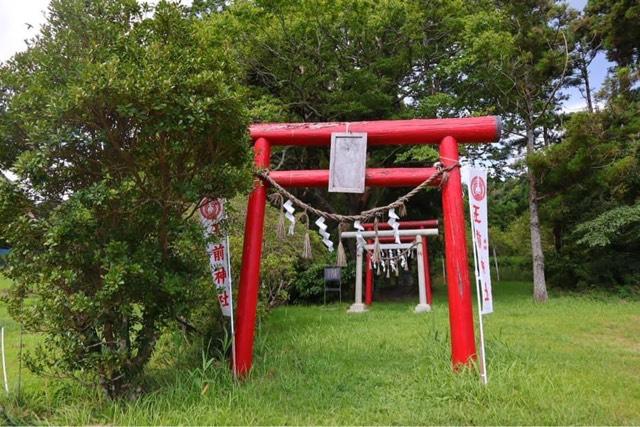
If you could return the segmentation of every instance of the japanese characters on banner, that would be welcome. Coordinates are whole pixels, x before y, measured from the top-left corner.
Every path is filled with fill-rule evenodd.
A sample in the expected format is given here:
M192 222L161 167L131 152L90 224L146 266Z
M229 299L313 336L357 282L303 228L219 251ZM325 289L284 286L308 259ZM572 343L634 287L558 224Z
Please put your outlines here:
M481 294L482 314L488 314L493 312L488 239L487 189L487 170L465 166L462 169L462 178L468 189L470 210L471 229L474 247L474 252L476 264L476 275L479 281Z
M225 232L224 237L207 243L207 252L209 256L212 278L216 289L217 295L223 315L228 317L232 317L232 289L230 265L230 258L228 237ZM225 216L224 205L224 199L204 199L199 210L202 225L204 229L205 236L209 241L210 235L219 235L221 223Z

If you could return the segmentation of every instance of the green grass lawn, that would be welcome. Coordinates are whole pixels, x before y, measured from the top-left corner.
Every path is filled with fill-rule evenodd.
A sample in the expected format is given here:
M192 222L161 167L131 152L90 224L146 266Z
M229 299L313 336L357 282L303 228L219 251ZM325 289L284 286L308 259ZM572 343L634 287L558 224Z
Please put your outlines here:
M235 385L223 363L204 360L196 366L181 363L179 335L165 341L148 374L153 386L146 396L134 401L112 403L65 382L23 374L23 400L5 399L3 405L14 422L69 424L505 424L640 424L640 302L608 297L583 297L554 295L547 305L537 305L532 302L529 284L512 282L495 284L495 313L485 317L490 385L482 386L475 371L452 373L449 360L448 316L445 289L436 289L433 313L417 315L412 312L415 301L375 304L367 314L346 314L347 304L325 306L290 306L277 309L262 323L256 345L255 368L249 380ZM17 341L13 336L8 337L9 369L15 380ZM0 307L0 319L15 334L16 326L7 318L5 309ZM24 340L32 346L34 336Z
M8 315L5 302L0 301L0 327L4 327L5 341L5 354L9 386L13 396L18 393L19 357L21 326ZM20 382L22 389L36 389L41 385L42 380L32 375L22 366ZM38 337L25 332L22 337L23 348L32 348L38 342ZM0 295L6 292L10 285L9 281L0 275ZM4 398L4 385L0 376L0 392ZM0 416L0 423L3 421Z

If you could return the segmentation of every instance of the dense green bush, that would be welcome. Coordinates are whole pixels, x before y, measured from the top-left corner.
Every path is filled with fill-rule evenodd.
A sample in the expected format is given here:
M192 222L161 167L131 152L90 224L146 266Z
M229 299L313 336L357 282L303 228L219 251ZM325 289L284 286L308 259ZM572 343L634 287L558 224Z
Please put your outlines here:
M310 264L301 262L297 269L298 273L296 274L293 287L291 293L291 301L297 303L319 303L323 302L324 288L324 267L336 265L333 257L325 257L324 260ZM341 273L343 300L345 296L350 294L353 283L355 283L355 260L349 260L347 266L343 268ZM333 299L336 295L330 294L326 297Z
M302 258L303 241L306 227L297 220L294 234L281 239L277 235L276 231L280 216L279 209L268 204L265 215L265 222L261 268L260 304L262 312L281 304L289 302L296 302L299 298L313 300L317 294L317 289L308 291L304 289L308 287L316 288L322 286L322 268L326 265L335 265L335 252L330 253L322 243L316 227L312 227L309 231L312 245L312 260ZM244 225L246 214L246 197L238 197L233 199L228 203L230 219L229 225L234 283L239 284L239 275L241 267L244 232Z
M210 293L208 266L199 222L187 218L202 196L229 197L251 185L249 146L246 135L247 117L232 55L218 41L221 28L199 26L182 6L161 2L154 11L133 0L53 0L41 32L28 48L0 68L0 169L13 171L17 181L0 180L0 234L13 247L4 273L14 281L9 297L11 314L30 330L45 333L43 345L27 359L29 367L41 373L75 378L88 384L100 384L110 397L127 392L149 360L164 326L191 313Z

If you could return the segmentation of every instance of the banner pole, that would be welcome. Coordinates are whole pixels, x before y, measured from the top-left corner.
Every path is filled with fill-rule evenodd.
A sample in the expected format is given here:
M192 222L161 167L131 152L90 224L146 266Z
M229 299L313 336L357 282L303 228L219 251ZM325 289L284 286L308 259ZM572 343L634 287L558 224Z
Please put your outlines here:
M19 348L19 360L18 377L17 398L19 402L20 397L21 387L21 376L22 360L23 338L23 327L21 323L20 326Z
M3 377L4 381L4 388L7 394L9 393L9 388L8 383L7 372L5 354L4 336L4 332L5 328L3 326L0 330L0 335L2 358Z
M226 246L228 251L227 255L229 276L229 282L231 291L230 294L230 306L231 310L230 323L231 330L232 362L232 370L234 378L237 379L236 364L235 334L234 306L233 293L233 286L231 266L231 258L229 238L227 234L226 238Z
M476 242L476 232L473 220L473 212L470 204L469 203L470 216L470 220L472 236L473 255L474 259L474 272L476 287L477 305L479 328L480 350L480 372L481 380L484 385L488 384L488 379L486 367L485 348L483 325L482 305L481 298L481 291L478 264L478 258ZM469 190L469 174L463 174L467 188L467 193L469 198L471 197L471 193Z
M498 263L495 247L496 246L492 246L492 247L494 262L496 270L496 279L498 283L500 281L500 277Z
M480 363L481 373L481 379L483 384L488 384L488 379L486 367L485 348L483 325L483 318L481 302L481 290L479 281L478 262L476 248L475 235L472 240L474 257L474 271L476 284L477 304L479 326L480 344L480 353L481 359ZM472 223L472 231L476 234L474 228Z

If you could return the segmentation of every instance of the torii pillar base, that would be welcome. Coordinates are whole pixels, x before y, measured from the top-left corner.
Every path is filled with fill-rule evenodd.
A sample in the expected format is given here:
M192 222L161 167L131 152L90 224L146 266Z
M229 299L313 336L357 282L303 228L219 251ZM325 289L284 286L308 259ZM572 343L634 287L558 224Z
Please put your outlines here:
M355 303L350 306L350 307L347 312L350 313L362 313L368 311L367 307L365 304L361 303Z
M431 310L431 306L428 304L417 304L415 308L415 313L419 313L430 312Z
M347 312L350 313L362 313L367 311L367 307L362 301L362 274L363 254L364 250L363 246L359 245L357 249L356 272L355 295L355 300L354 304L352 304Z

